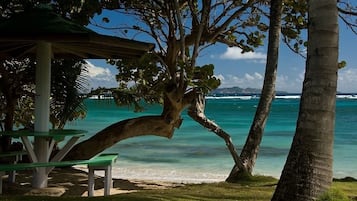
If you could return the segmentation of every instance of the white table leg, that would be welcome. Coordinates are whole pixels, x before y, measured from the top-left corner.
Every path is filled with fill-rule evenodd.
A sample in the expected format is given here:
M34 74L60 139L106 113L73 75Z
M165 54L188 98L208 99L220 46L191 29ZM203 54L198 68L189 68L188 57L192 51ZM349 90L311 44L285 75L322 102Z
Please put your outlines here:
M93 196L94 186L94 173L97 169L98 170L104 171L104 196L110 195L110 191L113 186L112 175L112 165L104 166L92 166L88 165L89 172L88 177L89 175L88 184L88 196Z
M89 175L88 184L88 197L92 197L94 193L94 169L90 167L87 168L89 168L88 177Z
M104 180L105 178L104 194L105 196L110 195L110 191L113 185L112 182L112 166L110 165L105 168L105 176Z

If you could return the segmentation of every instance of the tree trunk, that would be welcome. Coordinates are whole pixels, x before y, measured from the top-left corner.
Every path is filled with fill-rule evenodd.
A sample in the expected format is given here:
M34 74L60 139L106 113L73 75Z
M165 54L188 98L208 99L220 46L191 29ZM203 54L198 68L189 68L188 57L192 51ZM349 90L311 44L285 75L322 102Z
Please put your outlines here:
M305 76L299 114L296 131L291 148L278 185L272 199L274 201L307 201L314 200L330 187L332 181L333 145L335 117L336 90L337 82L338 58L338 28L336 0L327 0L325 1L313 0L308 1L309 7L308 55L307 59Z
M173 124L167 124L167 120L161 116L146 116L142 117L129 119L115 123L104 129L96 134L90 138L76 145L71 151L65 158L64 160L84 159L88 159L94 156L115 144L122 140L133 137L147 135L155 135L164 137L171 138L173 134L174 128Z
M184 96L183 90L180 90L174 86L167 90L164 103L162 114L157 116L146 116L120 121L109 126L88 139L76 145L65 158L66 160L83 159L88 159L94 156L115 144L122 140L133 137L147 135L154 135L169 138L173 136L175 128L179 128L182 122L181 115L182 110L186 107L192 98L189 96Z
M226 180L228 182L234 182L247 175L251 175L256 161L265 126L275 94L275 85L278 63L279 46L281 23L282 4L282 0L272 0L270 10L270 23L267 59L266 68L263 87L261 95L257 109L255 115L254 120L250 128L249 134L247 138L244 146L240 155L240 157L244 164L243 168L241 168L234 166L230 174Z
M220 137L225 140L227 148L228 148L237 167L243 168L243 164L241 160L238 155L230 136L230 135L223 130L216 124L212 121L207 118L204 113L205 104L205 100L203 95L201 94L197 94L197 96L194 100L194 101L190 106L188 109L188 113L190 117L199 123L204 127L209 129Z

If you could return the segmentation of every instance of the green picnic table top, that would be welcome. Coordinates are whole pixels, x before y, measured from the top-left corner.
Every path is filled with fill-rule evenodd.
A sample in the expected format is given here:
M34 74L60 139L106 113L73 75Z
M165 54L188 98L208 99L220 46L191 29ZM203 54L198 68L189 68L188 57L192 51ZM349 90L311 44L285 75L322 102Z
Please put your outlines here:
M7 164L1 164L0 167L0 171L5 171L20 170L31 169L39 167L60 167L78 165L102 166L106 166L110 165L115 162L118 156L118 154L102 154L100 155L88 160L79 160L67 161L51 162L47 162L27 163Z
M19 137L23 137L27 136L32 137L53 137L56 141L60 141L64 139L65 137L70 136L76 136L81 137L88 132L84 130L66 129L52 129L47 132L43 132L27 130L23 130L11 131L0 132L0 135L5 135L17 138Z
M0 132L0 135L17 136L15 137L28 136L49 136L53 135L60 136L69 136L78 135L82 135L85 133L87 133L88 132L84 130L66 129L52 129L47 132L43 132L27 130L23 130L9 131Z

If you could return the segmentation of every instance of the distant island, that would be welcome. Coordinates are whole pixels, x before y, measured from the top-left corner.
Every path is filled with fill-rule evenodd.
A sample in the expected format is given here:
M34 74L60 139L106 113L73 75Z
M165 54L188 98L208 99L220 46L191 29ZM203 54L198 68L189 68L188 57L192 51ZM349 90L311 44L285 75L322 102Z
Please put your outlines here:
M214 90L210 93L207 96L207 98L231 97L240 98L244 97L244 99L259 98L261 94L261 89L253 88L228 87L226 88L219 88ZM90 93L84 94L81 95L84 97L90 99L102 100L113 99L112 90L115 88L105 88L101 87L96 89L92 89ZM285 99L298 98L302 97L300 93L291 93L284 91L276 91L275 96L276 94L275 98L283 98ZM337 92L336 98L340 99L357 99L357 93L345 93Z
M245 88L235 87L232 87L228 88L219 88L212 91L209 95L256 95L261 94L261 89L253 88ZM288 94L288 92L282 91L276 91L276 94Z
M260 95L261 93L261 89L247 87L249 88L234 87L231 87L227 88L218 88L209 93L208 96L225 96L244 95ZM86 94L82 94L92 99L111 99L113 98L112 94L112 90L115 88L109 88L99 87L96 89L92 89L90 93ZM284 91L276 91L276 95L285 95L289 94L288 92Z

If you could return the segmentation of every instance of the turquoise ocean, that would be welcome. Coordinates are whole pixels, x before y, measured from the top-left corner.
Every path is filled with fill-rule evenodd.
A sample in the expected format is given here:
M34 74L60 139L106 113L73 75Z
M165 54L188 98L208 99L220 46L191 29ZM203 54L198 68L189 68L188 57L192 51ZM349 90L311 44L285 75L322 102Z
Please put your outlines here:
M234 164L231 156L223 140L194 121L184 112L182 116L184 120L181 128L177 129L172 139L168 139L155 136L147 136L128 139L120 142L105 151L119 153L119 159L113 169L113 176L122 179L139 179L169 181L189 183L224 181L230 172ZM267 175L279 177L283 168L295 131L300 99L296 94L290 96L277 96L273 103L271 111L266 127L256 165L254 169L254 174ZM357 178L357 97L352 95L339 95L337 101L334 152L334 177L339 178L350 176ZM207 97L206 102L206 115L223 129L230 134L239 153L244 143L255 113L259 99L254 96L225 96L223 97ZM146 105L145 112L135 113L129 107L117 107L112 99L105 100L87 99L85 103L88 111L85 119L68 123L67 128L88 130L88 132L82 140L86 139L108 126L118 121L143 115L161 114L161 107L157 105Z

